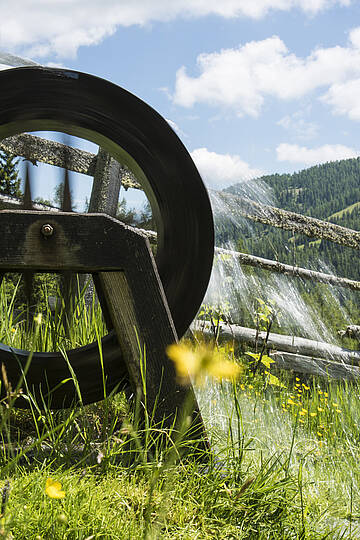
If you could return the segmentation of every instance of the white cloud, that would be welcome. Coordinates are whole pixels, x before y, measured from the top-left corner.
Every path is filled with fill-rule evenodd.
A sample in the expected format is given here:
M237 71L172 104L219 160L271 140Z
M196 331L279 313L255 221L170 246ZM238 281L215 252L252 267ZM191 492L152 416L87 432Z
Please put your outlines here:
M318 125L313 122L308 122L305 120L303 111L298 111L290 115L286 115L276 123L288 131L293 135L299 139L304 140L308 140L313 138L317 135L318 131Z
M334 84L322 98L324 102L332 106L334 111L336 114L347 115L350 119L360 121L360 77L340 84Z
M340 144L334 145L325 145L315 148L309 148L295 144L281 143L276 149L278 161L286 161L294 163L299 163L308 166L333 161L357 157L360 155L360 151L354 149Z
M198 55L197 62L200 75L191 77L184 66L179 69L176 76L176 84L173 99L175 103L189 108L198 102L217 106L233 108L239 116L246 114L255 117L259 115L266 97L273 97L283 100L298 99L317 89L331 90L335 86L360 77L360 27L350 32L348 46L344 47L317 48L307 57L299 57L289 51L284 43L277 35L261 41L253 41L234 49L226 49L213 53ZM331 104L331 98L327 97L327 102Z
M96 0L32 0L30 9L28 0L3 1L1 7L0 47L13 50L24 49L32 56L39 58L53 54L65 57L74 56L80 46L94 45L113 34L119 26L144 25L153 21L166 21L181 17L201 17L209 15L215 15L228 18L241 17L259 18L265 16L270 10L279 10L286 11L296 8L313 15L334 5L349 6L352 0L177 0L104 0L100 2Z
M191 156L195 163L206 185L211 188L218 189L222 189L238 182L260 176L265 173L259 169L252 168L237 155L225 154L221 154L209 151L207 148L198 148L191 152Z

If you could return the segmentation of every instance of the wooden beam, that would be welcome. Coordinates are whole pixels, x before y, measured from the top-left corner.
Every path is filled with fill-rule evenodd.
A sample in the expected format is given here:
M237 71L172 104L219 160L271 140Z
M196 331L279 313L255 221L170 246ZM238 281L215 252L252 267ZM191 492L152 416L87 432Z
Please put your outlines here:
M23 157L36 164L38 161L55 166L62 167L66 166L68 170L79 173L91 176L95 175L97 159L97 155L86 151L70 147L63 144L36 136L27 134L21 134L3 139L0 143L0 148L9 152L15 155ZM140 185L128 169L121 167L122 183L125 189L131 188L138 189L142 189ZM67 158L66 163L64 158L65 154Z
M93 213L97 212L101 213L105 213L111 216L115 217L117 212L119 195L121 185L122 173L121 174L122 166L105 151L100 148L96 158L96 165L94 173L94 178L89 207L89 213Z
M328 358L332 360L336 360L349 365L360 364L360 351L356 351L348 349L322 342L299 337L270 333L267 340L267 348L270 350L277 350L311 357L322 358ZM228 324L220 323L219 328L219 339L226 341L234 340L243 343L263 345L266 338L266 332L259 332L255 329ZM191 327L192 331L199 331L210 337L215 335L213 329L209 322L196 320Z
M13 269L17 271L32 270L55 271L93 272L123 270L127 268L132 269L132 261L143 249L142 244L148 242L145 236L137 230L123 224L111 217L104 214L75 213L59 212L25 211L1 210L0 215L0 250L2 254L0 261L0 269ZM42 232L44 225L50 225L52 233L47 235Z
M266 270L273 272L313 281L322 282L332 285L352 289L350 290L360 291L360 282L329 274L306 269L267 259L231 250L220 248L215 248L216 253L236 258L242 265L260 268Z
M276 362L277 367L288 370L292 370L297 373L301 373L309 375L313 375L338 380L359 380L360 376L360 369L357 367L333 361L310 357L298 354L293 354L279 351L277 352L270 353L271 358Z
M150 418L168 428L173 427L184 414L191 417L192 436L200 442L200 447L207 448L206 433L192 386L183 386L178 383L173 362L166 355L167 346L177 341L177 335L149 242L142 233L104 214L83 214L66 212L4 211L0 212L0 251L2 255L0 262L0 271L4 269L15 271L33 270L58 272L69 270L77 272L98 273L106 305L109 311L134 392L139 395Z
M338 244L356 249L360 249L360 232L314 218L287 211L274 207L257 203L248 199L224 192L217 192L217 194L224 202L229 204L229 212L236 213L256 222L261 223L308 236L328 240Z
M313 281L326 283L332 285L352 289L350 290L360 291L360 282L326 273L310 270L263 258L219 247L215 247L215 253L221 255L237 258L242 265L261 268L262 269L273 272ZM138 229L149 238L150 243L155 244L157 243L157 236L156 232L142 229Z

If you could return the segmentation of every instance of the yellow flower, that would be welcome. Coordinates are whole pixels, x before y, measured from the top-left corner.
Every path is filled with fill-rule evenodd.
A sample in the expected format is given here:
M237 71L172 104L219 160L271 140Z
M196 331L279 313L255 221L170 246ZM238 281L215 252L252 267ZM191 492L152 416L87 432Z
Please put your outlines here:
M311 388L303 383L302 385L305 390L309 390Z
M289 398L287 403L291 405L296 405L296 404L293 400Z
M327 398L328 397L328 393L326 392L324 392L324 396Z
M314 417L318 414L315 412L314 412L310 413L311 418L312 417Z
M60 499L65 497L65 491L61 490L61 483L51 478L48 478L46 482L45 493L51 498Z
M320 437L324 436L323 435L321 432L317 432L317 435Z
M297 376L295 379L296 381L300 381L300 380Z
M319 407L316 409L320 412L324 412L324 409L320 407Z
M167 355L174 363L177 374L182 380L186 382L189 376L194 377L195 381L199 383L203 381L206 374L221 380L226 379L233 380L239 377L242 369L237 363L227 360L223 354L212 347L201 345L194 349L183 343L169 345L167 349Z
M306 415L308 413L306 411L302 410L300 412L299 410L299 415L302 416Z
M333 407L338 407L338 403L333 403L333 405L332 403Z

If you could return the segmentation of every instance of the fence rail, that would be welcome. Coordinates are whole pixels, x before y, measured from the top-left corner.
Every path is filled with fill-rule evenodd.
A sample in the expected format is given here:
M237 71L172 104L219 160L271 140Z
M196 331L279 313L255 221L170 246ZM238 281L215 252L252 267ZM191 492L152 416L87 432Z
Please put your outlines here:
M335 243L356 249L360 249L360 232L328 222L252 201L246 198L223 192L216 192L225 202L237 202L238 210L241 215L251 220L305 235L311 237L325 239ZM39 161L61 167L67 166L69 170L92 176L95 174L97 155L81 150L71 148L63 144L38 137L33 135L21 134L0 141L0 147L16 155L22 156L33 162ZM121 181L124 188L143 189L128 169L122 168L123 177Z
M96 208L114 215L116 211L116 203L106 208L101 206L101 199L110 195L119 191L120 183L124 188L142 189L133 174L127 168L120 165L101 149L96 154L73 148L63 144L27 134L21 134L0 141L0 148L27 159L36 164L38 161L94 177L93 189L90 210ZM275 349L271 353L279 367L296 371L335 378L350 379L359 378L360 369L352 364L360 364L360 352L302 338L277 334L270 334L266 346ZM360 232L328 222L252 201L246 198L223 192L216 193L226 203L236 204L236 210L240 215L253 221L312 237L326 240L355 249L360 249ZM348 288L356 291L360 291L360 282L322 272L318 272L222 248L215 248L218 254L238 258L241 264L291 276ZM253 329L233 325L220 327L221 339L233 339L253 345L266 339L262 334ZM21 201L5 196L0 196L0 208L21 208ZM211 326L196 321L194 328L199 329L199 324L207 335L212 333ZM143 231L152 243L157 243L157 234L152 231ZM34 204L35 209L49 209L46 205ZM55 211L59 209L51 207Z

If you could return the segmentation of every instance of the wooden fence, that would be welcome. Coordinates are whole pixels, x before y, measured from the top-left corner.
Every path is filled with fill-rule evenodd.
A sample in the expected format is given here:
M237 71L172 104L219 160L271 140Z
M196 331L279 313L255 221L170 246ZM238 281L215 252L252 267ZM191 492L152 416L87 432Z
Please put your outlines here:
M113 216L116 214L119 191L121 186L125 189L143 189L131 172L121 165L102 149L96 154L72 148L63 144L27 134L21 134L0 141L0 148L22 157L34 163L42 162L94 177L93 188L89 208L89 212L104 212ZM272 349L271 356L281 368L335 378L350 379L357 378L360 374L360 351L353 351L327 344L290 336L282 336L278 334L269 334L267 348ZM252 201L246 198L218 191L216 195L226 202L236 203L236 207L240 215L250 220L315 238L326 240L355 249L360 249L360 232L328 222ZM360 282L322 272L318 272L247 254L216 247L217 253L237 258L241 265L251 266L297 278L326 283L360 292ZM236 326L219 325L220 339L230 339L254 345L265 338L257 330ZM6 196L0 196L0 208L18 208L22 202ZM197 320L192 327L197 330L201 327L204 333L210 335L214 330L209 326ZM152 231L145 231L151 242L156 243L156 233ZM38 209L50 209L38 203Z

